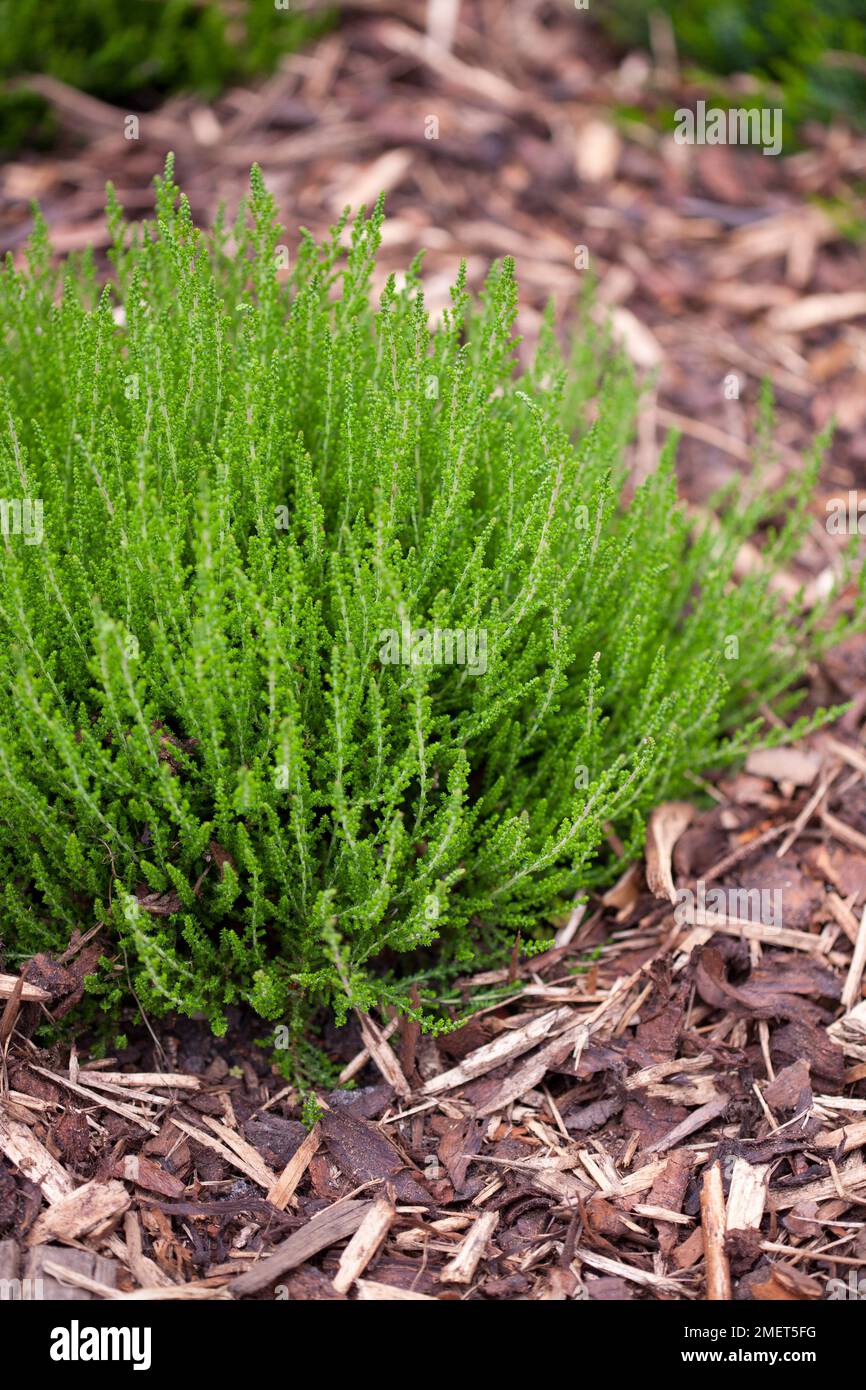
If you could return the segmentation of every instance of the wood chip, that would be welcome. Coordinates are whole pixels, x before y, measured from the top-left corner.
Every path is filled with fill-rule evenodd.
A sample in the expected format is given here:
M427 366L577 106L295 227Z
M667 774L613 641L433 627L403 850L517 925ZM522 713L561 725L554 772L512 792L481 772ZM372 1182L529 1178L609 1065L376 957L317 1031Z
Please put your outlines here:
M378 1251L392 1225L395 1215L394 1204L387 1198L380 1198L371 1204L362 1222L348 1244L341 1257L337 1273L333 1281L334 1290L338 1293L346 1293L355 1281L365 1270Z
M836 1180L832 1177L817 1180L794 1189L787 1189L775 1187L771 1184L767 1200L768 1209L772 1211L782 1211L806 1201L821 1201L838 1196L838 1185ZM862 1200L860 1195L866 1186L866 1162L858 1155L848 1165L838 1170L838 1176L846 1192L857 1193L857 1200Z
M23 998L24 983L23 978L19 977L16 986L9 995L0 1020L0 1051L4 1050L12 1034Z
M650 816L647 831L646 858L646 878L651 891L659 898L667 898L672 904L676 899L676 891L673 883L671 862L674 846L695 815L695 808L688 802L667 802L655 808Z
M228 1286L233 1295L238 1296L255 1293L273 1283L284 1274L304 1263L326 1248L354 1234L363 1221L372 1203L347 1199L322 1212L289 1237L269 1256L235 1279Z
M370 1059L370 1053L366 1046L361 1049L341 1071L339 1077L339 1083L344 1086L359 1073ZM401 1019L396 1015L380 1033L381 1038L384 1042L398 1030Z
M748 755L746 762L746 771L751 774L768 778L780 783L787 782L804 787L812 785L820 769L820 759L814 755L794 747L778 747L770 749L756 750Z
M866 292L860 291L818 294L801 298L788 305L781 306L771 311L767 317L768 328L777 333L802 332L829 324L848 320L866 315Z
M42 1244L54 1239L69 1243L77 1241L99 1228L104 1228L125 1212L130 1204L129 1192L123 1183L113 1180L106 1182L91 1180L52 1205L37 1218L27 1237L27 1245Z
M725 1226L727 1230L758 1230L766 1203L769 1165L753 1165L741 1157L737 1157L732 1172L726 1210Z
M136 1212L128 1210L124 1216L125 1253L127 1266L142 1289L150 1286L169 1287L173 1285L172 1279L152 1260L143 1253L140 1221Z
M499 1222L499 1213L495 1211L481 1213L474 1222L454 1257L442 1269L439 1276L442 1281L463 1284L471 1283L488 1242Z
M14 975L0 974L0 998L9 998L21 987L21 997L24 1002L50 1002L52 996L48 991L36 986L22 981L20 976Z
M89 1301L96 1291L103 1297L114 1294L118 1268L116 1262L88 1250L47 1245L30 1248L25 1269L26 1277L35 1283L41 1281L42 1298L52 1301Z
M483 1117L500 1111L535 1087L545 1076L550 1066L565 1059L587 1033L586 1025L579 1020L517 1067L498 1086L493 1096L478 1107L477 1114Z
M27 1126L5 1115L0 1107L0 1150L8 1160L42 1191L46 1201L53 1204L61 1201L73 1192L76 1185L73 1179L35 1136Z
M218 1153L232 1166L242 1172L258 1185L271 1192L277 1182L277 1176L264 1162L259 1153L236 1133L209 1116L203 1115L201 1119L212 1129L217 1138L177 1116L172 1116L172 1124L198 1142Z
M356 1014L359 1020L363 1041L372 1059L387 1082L403 1100L407 1100L412 1094L411 1088L402 1071L396 1055L385 1039L383 1034L369 1014L356 1009Z
M267 1193L267 1200L279 1210L284 1210L292 1198L300 1181L308 1167L321 1142L321 1127L318 1123L309 1133L289 1160L280 1176Z
M866 964L866 907L864 907L860 922L851 963L842 992L841 1001L846 1011L850 1011L860 1000L861 985Z
M692 1114L657 1141L648 1146L647 1152L661 1153L679 1145L681 1141L723 1114L729 1102L728 1096L720 1096L695 1110Z
M13 1240L2 1240L0 1244L0 1286L18 1277L19 1265L19 1248L17 1242Z
M862 853L866 853L866 836L856 830L824 808L821 817L823 823L832 834Z
M428 1295L370 1280L358 1280L356 1285L358 1298L363 1301L438 1301Z
M664 360L664 353L657 339L648 326L644 323L627 307L615 304L610 311L610 321L614 337L637 366L646 370L651 370L660 366Z
M804 1274L793 1265L776 1263L772 1265L768 1279L751 1284L751 1292L754 1299L761 1301L801 1301L811 1299L820 1299L823 1294L823 1286L819 1281Z
M159 1133L158 1127L138 1110L130 1106L110 1099L74 1081L60 1073L53 1072L33 1064L32 1070L100 1106L111 1110L141 1128L154 1135Z
M732 1297L730 1269L725 1247L726 1213L720 1165L716 1162L705 1171L701 1197L701 1222L703 1231L706 1273L706 1296L708 1301L729 1301Z
M605 1274L623 1278L642 1287L653 1289L660 1293L683 1296L684 1291L683 1286L674 1279L656 1274L580 1247L575 1253L576 1259Z
M184 1073L151 1072L145 1073L133 1073L98 1071L81 1067L78 1077L78 1081L86 1081L88 1085L97 1089L117 1087L139 1090L144 1089L162 1089L196 1091L201 1090L201 1078Z
M500 1065L507 1060L528 1050L538 1042L563 1029L574 1021L573 1011L565 1006L541 1014L537 1014L525 1024L515 1029L504 1031L489 1043L483 1045L469 1054L455 1067L427 1081L421 1089L424 1094L436 1094L442 1091L454 1089Z
M617 131L609 121L596 118L582 124L575 137L575 163L579 179L589 182L606 182L613 177L620 159L622 143Z

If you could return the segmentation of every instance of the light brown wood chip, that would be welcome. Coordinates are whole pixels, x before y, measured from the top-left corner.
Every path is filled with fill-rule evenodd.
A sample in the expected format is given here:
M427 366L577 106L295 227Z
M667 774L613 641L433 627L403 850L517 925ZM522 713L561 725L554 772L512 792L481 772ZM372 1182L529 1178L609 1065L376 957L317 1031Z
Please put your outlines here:
M385 1038L382 1031L370 1016L360 1010L356 1010L363 1041L370 1056L385 1080L404 1101L411 1096L411 1088L403 1073L395 1053Z
M640 1286L671 1294L683 1294L683 1286L674 1279L637 1268L623 1261L613 1259L589 1250L579 1248L575 1253L575 1259L604 1274L623 1278Z
M459 1065L428 1080L422 1088L424 1094L433 1094L455 1088L491 1070L510 1058L529 1050L534 1044L560 1031L574 1021L574 1013L569 1007L559 1007L537 1015L517 1029L504 1031L489 1043L483 1045L467 1055Z
M338 1293L346 1293L376 1254L390 1229L395 1216L395 1208L390 1200L383 1197L372 1203L364 1219L343 1252L333 1283L334 1290Z
M771 1185L767 1201L768 1209L777 1211L784 1210L803 1202L831 1199L839 1195L837 1185L832 1176L827 1178L820 1179L796 1189L774 1189ZM857 1194L857 1199L862 1200L861 1194L866 1185L866 1163L858 1153L845 1167L838 1167L837 1175L845 1192Z
M41 1297L51 1302L88 1301L95 1292L102 1297L114 1296L118 1269L117 1262L88 1250L52 1245L35 1246L29 1251L25 1268L25 1278L41 1283Z
M357 1280L357 1292L359 1300L368 1301L383 1301L387 1300L402 1301L437 1301L429 1295L423 1294L370 1280Z
M770 312L767 319L768 327L779 332L802 332L831 323L839 322L866 315L866 292L860 291L815 294L795 300L792 304L777 307Z
M732 1173L726 1211L726 1230L758 1229L766 1205L768 1165L752 1165L745 1159L737 1156Z
M143 1253L140 1222L136 1212L129 1210L124 1214L125 1261L135 1279L142 1289L153 1286L164 1287L173 1287L173 1281L157 1264Z
M31 1246L46 1243L53 1239L71 1243L120 1216L130 1205L130 1196L124 1184L115 1180L104 1182L90 1180L39 1215L27 1237L26 1243Z
M24 982L21 991L21 999L25 1002L48 1002L51 998L50 993L34 985ZM0 974L0 998L9 998L21 982L20 976Z
M225 1160L267 1191L271 1191L277 1183L277 1176L265 1163L257 1151L232 1130L207 1116L200 1117L215 1132L216 1138L177 1116L172 1116L172 1124L197 1141L221 1155Z
M32 1070L84 1098L118 1114L155 1136L159 1133L158 1126L145 1117L143 1113L131 1105L120 1103L77 1083L62 1073L54 1072L40 1066L32 1065Z
M852 959L841 997L842 1004L847 1011L851 1010L860 1000L861 985L866 964L866 907L864 907L860 922Z
M0 1152L32 1182L38 1186L49 1203L59 1202L75 1190L75 1181L24 1124L4 1114L0 1107Z
M160 1088L194 1090L200 1089L201 1082L199 1077L182 1073L153 1072L147 1073L127 1073L90 1070L81 1067L78 1076L78 1081L86 1081L89 1085L98 1089L102 1086L108 1087L119 1086L124 1088L141 1089Z
M473 1277L490 1238L499 1221L499 1213L494 1211L482 1213L473 1224L456 1254L444 1267L439 1276L442 1281L469 1285Z
M279 1210L284 1210L293 1196L301 1179L306 1171L321 1142L321 1127L317 1124L305 1138L289 1160L280 1176L267 1193L267 1200Z
M688 802L668 802L660 805L651 813L647 830L646 859L646 877L648 885L656 897L675 901L676 895L672 875L672 853L676 843L694 816L695 808Z
M730 1301L732 1296L730 1269L725 1247L726 1213L720 1165L716 1162L705 1171L701 1197L701 1218L704 1240L706 1275L706 1296L708 1301Z

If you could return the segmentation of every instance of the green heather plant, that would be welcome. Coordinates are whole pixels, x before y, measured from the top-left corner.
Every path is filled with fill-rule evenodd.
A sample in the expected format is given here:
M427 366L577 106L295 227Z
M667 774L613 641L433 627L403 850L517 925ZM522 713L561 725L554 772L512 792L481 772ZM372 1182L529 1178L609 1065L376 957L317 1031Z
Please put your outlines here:
M807 614L776 596L772 576L797 550L818 462L773 497L747 481L714 525L697 525L677 503L672 446L626 506L622 496L637 390L602 333L585 328L564 365L549 317L532 367L518 373L512 329L518 295L511 261L494 267L478 304L459 275L441 325L429 328L417 263L369 304L383 210L339 226L321 247L305 234L289 274L271 197L254 169L251 198L234 227L198 232L168 167L158 186L156 223L131 229L109 189L114 281L101 289L89 258L53 268L45 227L37 225L26 269L0 276L0 497L0 874L6 959L66 949L72 932L101 924L106 956L90 987L111 1008L131 985L145 1010L203 1012L218 1030L233 1000L297 1028L315 1007L407 1003L410 981L436 982L545 933L545 921L617 869L606 836L613 826L631 856L639 849L647 811L661 798L691 788L690 774L729 763L768 733L763 711L791 709L805 664L838 632L822 606ZM736 552L761 527L765 565L732 582Z

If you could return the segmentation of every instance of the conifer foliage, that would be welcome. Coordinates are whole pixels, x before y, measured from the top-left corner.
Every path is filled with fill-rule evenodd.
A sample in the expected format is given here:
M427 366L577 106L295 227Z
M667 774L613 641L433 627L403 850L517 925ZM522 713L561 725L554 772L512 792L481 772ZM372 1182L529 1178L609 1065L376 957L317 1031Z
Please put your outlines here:
M230 1002L246 1002L268 1019L301 1021L314 1006L405 1002L408 983L501 955L613 870L609 828L635 853L648 811L659 798L693 788L688 775L735 759L764 735L767 702L784 711L805 664L834 634L824 612L781 602L770 581L799 545L817 460L783 493L739 496L712 525L698 527L677 502L671 447L627 504L622 495L637 394L629 373L600 333L584 330L565 364L549 320L532 367L518 372L513 331L518 291L510 260L493 268L477 303L459 273L441 324L429 326L417 263L370 301L383 209L338 225L324 246L305 235L289 272L272 201L257 170L237 223L198 231L168 167L157 185L155 222L131 227L109 189L114 274L103 288L88 257L54 268L45 228L37 225L25 270L6 265L0 286L0 494L0 879L6 960L67 948L71 933L101 924L106 956L90 985L108 1008L131 986L146 1010L203 1012L219 1030ZM761 527L765 565L732 582L736 552Z

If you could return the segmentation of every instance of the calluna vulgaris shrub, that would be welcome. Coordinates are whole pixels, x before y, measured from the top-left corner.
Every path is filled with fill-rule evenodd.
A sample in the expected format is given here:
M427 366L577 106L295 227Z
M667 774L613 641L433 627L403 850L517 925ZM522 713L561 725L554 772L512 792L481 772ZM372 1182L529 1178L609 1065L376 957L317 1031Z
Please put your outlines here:
M805 615L775 594L772 573L797 550L818 462L773 497L747 484L714 525L697 526L677 503L671 447L627 506L622 502L635 384L602 335L585 328L566 367L548 319L533 366L518 374L512 330L518 293L510 260L492 269L478 304L459 275L440 326L430 329L416 262L400 287L391 277L373 308L369 296L383 212L338 226L324 246L305 236L287 274L272 201L255 169L250 200L234 227L198 232L168 172L158 183L156 223L132 229L108 190L115 279L102 289L89 258L54 269L44 226L36 227L27 269L2 273L0 635L0 874L6 961L66 948L72 932L101 924L107 953L89 985L109 1008L131 984L145 1009L202 1012L220 1029L227 1003L245 1001L267 1019L300 1021L320 1005L406 1004L410 981L432 982L551 933L544 923L617 868L607 838L614 828L630 856L638 849L648 808L691 785L690 774L735 760L767 730L762 710L791 708L793 684L833 632L824 606ZM766 565L732 582L737 549L761 527Z

